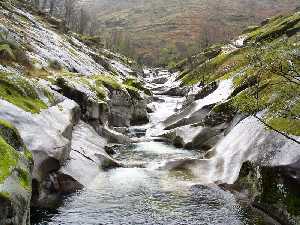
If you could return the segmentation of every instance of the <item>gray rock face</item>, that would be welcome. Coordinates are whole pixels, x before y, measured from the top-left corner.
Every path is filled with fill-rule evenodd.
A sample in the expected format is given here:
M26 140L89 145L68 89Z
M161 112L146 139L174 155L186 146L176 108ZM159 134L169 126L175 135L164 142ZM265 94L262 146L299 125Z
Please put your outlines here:
M163 77L158 77L153 79L152 82L152 83L157 84L163 84L167 82L169 78L167 77L169 76L161 76Z
M133 102L132 107L132 111L130 123L132 125L138 125L145 124L149 122L149 118L147 110L147 101L144 99L133 99L132 102Z
M185 87L181 87L177 86L178 87L173 87L167 90L162 93L163 95L174 96L180 96L182 97L187 95L189 91L189 88Z
M61 169L60 172L73 178L81 184L86 185L101 171L100 168L105 169L112 167L117 167L121 165L109 156L105 151L105 147L107 143L106 139L98 135L96 131L89 125L81 121L74 127L72 138L72 142L71 149L70 158Z
M212 183L216 182L232 184L237 180L243 162L250 161L256 162L261 166L275 167L280 166L293 165L300 160L300 149L298 144L273 131L266 129L263 124L259 122L256 118L250 116L237 123L215 147L213 156L209 159L197 160L192 164L182 164L181 167L190 169L195 175L201 176L201 182L206 183ZM210 174L204 174L200 172L204 170L210 171ZM295 138L299 140L299 136Z
M220 140L222 136L223 126L215 127L212 128L193 125L185 125L187 126L183 126L167 131L161 135L159 136L166 138L171 141L174 145L178 147L182 147L188 149L196 149L202 151L206 151L210 149Z
M0 180L0 224L29 225L29 218L30 198L32 206L50 207L55 204L60 195L73 192L84 187L99 172L99 168L105 169L121 166L103 151L107 142L126 143L131 142L128 137L113 130L113 126L122 127L149 121L146 108L147 103L146 99L135 97L122 86L121 90L108 90L103 83L97 85L96 80L91 78L95 75L116 75L116 79L121 82L131 76L139 77L139 73L127 57L102 49L92 49L79 41L71 34L64 34L56 32L53 28L61 26L58 21L52 21L52 27L45 20L41 20L32 15L28 11L6 1L0 11L1 15L6 22L0 29L7 32L8 40L24 51L24 56L37 72L41 71L45 72L45 76L58 81L57 76L62 76L66 82L56 82L56 86L45 80L28 78L28 84L32 84L32 88L22 81L26 79L27 71L21 61L15 62L8 66L0 65L0 71L9 74L9 78L17 83L12 82L20 92L20 98L24 97L26 106L27 94L34 93L34 100L39 100L43 109L33 114L15 106L20 105L12 100L5 101L6 93L0 93L0 118L9 122L16 127L27 148L31 151L35 166L31 168L30 160L22 153L24 149L15 149L21 156L16 166L13 162L10 166L13 170L6 180ZM95 59L106 59L103 65ZM26 188L23 182L23 176L26 176ZM2 170L0 163L0 179ZM28 105L33 104L39 104L29 102ZM30 187L32 183L32 194ZM6 91L11 95L10 90Z
M130 123L132 111L132 104L131 97L127 92L120 90L112 90L110 94L110 99L109 106L110 110L109 117L109 121L110 125L118 127L126 127L130 126Z
M205 92L206 96L197 100L193 101L192 103L187 105L178 112L166 119L164 122L165 127L170 128L174 128L178 126L186 125L199 122L206 117L208 112L214 107L214 105L222 102L226 100L231 94L233 90L232 85L232 80L224 80L219 83L215 91L211 92Z
M85 120L86 121L96 123L101 125L106 123L108 119L108 114L109 110L107 106L104 102L99 102L99 100L94 96L95 94L84 84L80 83L80 81L74 82L67 81L67 80L63 78L59 78L56 80L56 84L61 88L60 92L66 97L73 100L80 106L81 112L81 118Z
M147 110L147 103L145 99L140 99L134 98L127 92L123 90L112 90L110 95L109 108L110 108L109 115L109 125L117 127L128 127L131 125L143 124L149 121Z
M299 224L300 220L298 209L299 205L298 203L300 198L299 191L300 186L299 173L299 164L298 162L288 165L278 166L272 167L259 165L259 164L247 161L243 163L239 176L235 183L231 185L224 185L224 187L234 192L238 192L238 196L241 196L245 198L255 207L269 215L281 224L294 225Z
M129 137L112 129L107 126L97 126L96 129L97 133L104 137L108 140L109 143L122 144L130 143L131 141Z

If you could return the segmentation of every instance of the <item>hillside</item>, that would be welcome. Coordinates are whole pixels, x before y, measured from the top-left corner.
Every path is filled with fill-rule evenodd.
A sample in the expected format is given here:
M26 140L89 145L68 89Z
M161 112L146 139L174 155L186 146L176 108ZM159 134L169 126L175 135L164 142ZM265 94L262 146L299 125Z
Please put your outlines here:
M195 0L177 1L179 0L167 0L163 1L155 0L146 1L142 0L129 0L113 1L101 0L94 4L93 9L97 15L98 20L99 32L108 39L113 39L113 46L127 54L134 55L146 63L157 63L162 62L166 63L178 55L183 56L189 54L197 49L208 46L210 44L230 39L238 34L248 26L260 23L266 18L280 13L284 13L299 7L299 1L295 0L280 1L274 0L264 0L260 1L246 0L227 0L223 1ZM129 47L124 47L124 45L129 45Z
M164 136L171 140L174 144L188 148L200 148L207 153L204 160L181 162L175 165L180 168L189 168L197 174L201 170L209 170L208 179L214 179L222 183L226 181L224 187L247 195L253 205L270 215L282 224L299 224L299 193L295 190L299 189L300 100L300 11L284 16L277 16L265 21L264 25L252 28L230 43L223 45L214 45L188 59L181 60L173 69L181 71L177 77L179 90L187 90L186 97L183 108L165 121L166 131ZM212 169L214 162L221 171ZM235 165L239 168L237 174ZM194 134L189 134L192 129Z

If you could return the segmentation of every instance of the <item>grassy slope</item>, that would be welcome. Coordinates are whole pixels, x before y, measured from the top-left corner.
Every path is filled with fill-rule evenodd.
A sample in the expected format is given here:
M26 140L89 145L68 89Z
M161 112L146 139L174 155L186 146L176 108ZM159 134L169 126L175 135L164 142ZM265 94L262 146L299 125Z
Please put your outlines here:
M213 42L219 42L233 37L248 25L258 23L267 17L293 9L297 6L300 6L297 0L278 1L274 0L253 1L235 0L216 0L212 1L208 0L188 0L184 1L172 0L155 0L145 1L139 0L115 1L112 5L110 0L98 1L99 6L97 11L102 34L106 34L112 30L121 30L128 34L135 50L148 61L160 61L166 58L174 56L174 51L162 51L163 47L176 49L176 46L189 45L204 39L208 38Z
M229 102L238 110L248 114L253 114L266 108L268 112L265 117L264 120L274 128L286 133L299 136L300 134L300 81L291 77L299 75L300 67L300 37L299 33L300 23L300 12L285 16L277 17L270 20L269 23L246 34L246 45L229 53L222 51L215 57L205 57L205 52L197 55L193 57L193 62L189 65L185 59L176 66L182 70L180 77L183 85L193 85L202 82L208 83L216 80L232 78L236 88L236 92ZM207 53L219 48L215 47L206 50ZM257 87L259 91L259 101L256 100Z

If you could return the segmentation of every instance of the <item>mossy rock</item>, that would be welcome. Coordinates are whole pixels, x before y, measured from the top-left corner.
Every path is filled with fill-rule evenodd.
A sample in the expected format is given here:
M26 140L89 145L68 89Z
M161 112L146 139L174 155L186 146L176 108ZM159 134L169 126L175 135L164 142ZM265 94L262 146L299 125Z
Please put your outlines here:
M33 160L31 152L27 150L19 133L16 128L11 125L10 123L0 119L0 156L1 154L0 161L0 184L9 176L14 172L17 172L20 179L20 182L24 188L29 188L31 184L29 183L30 181L29 171L21 167L19 162L23 160L22 165L25 161L26 164L31 165L33 164Z
M48 107L47 106L43 101L39 99L37 92L36 92L34 87L25 79L23 77L11 74L0 72L0 99L2 99L11 103L28 112L35 113L39 113L42 109L46 109Z
M8 144L2 136L0 136L0 156L1 154L0 163L0 184L4 182L6 178L10 176L17 164L19 159L19 155L18 154L13 147Z
M31 195L31 172L33 165L32 155L26 148L16 129L10 124L4 121L0 121L1 126L0 139L0 210L1 213L0 218L0 224L11 224L11 220L15 224L25 224L26 221L29 221L30 201ZM14 148L18 146L18 150Z
M152 92L148 89L144 87L143 83L136 79L136 78L130 77L132 78L128 78L123 82L123 86L127 87L126 88L126 89L130 89L130 86L132 90L142 91L143 92L147 95L151 96L152 94Z
M92 78L95 79L97 84L101 84L108 88L109 89L119 90L122 89L122 85L120 81L115 77L111 75L97 75Z
M299 224L300 220L300 195L298 191L300 187L299 183L295 182L287 175L287 171L285 166L280 167L263 167L260 169L261 181L261 188L260 195L257 196L255 200L254 205L266 212L268 214L275 218L282 224Z
M0 136L2 136L6 142L7 143L13 147L16 150L20 152L25 150L24 148L24 144L16 128L14 127L9 123L5 121L0 119Z
M265 40L273 40L281 36L287 32L289 30L294 28L294 26L298 25L298 24L300 20L300 12L297 12L293 14L288 16L281 16L275 17L269 20L267 24L249 33L246 42L253 41L259 42Z

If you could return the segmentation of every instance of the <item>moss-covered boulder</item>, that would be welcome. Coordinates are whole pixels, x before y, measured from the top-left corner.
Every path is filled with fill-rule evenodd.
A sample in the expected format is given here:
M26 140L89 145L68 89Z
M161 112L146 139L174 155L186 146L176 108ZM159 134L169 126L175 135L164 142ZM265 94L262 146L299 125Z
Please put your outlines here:
M47 108L46 103L41 100L37 92L32 83L28 80L20 75L12 74L10 73L0 72L0 98L13 104L26 111L33 113L38 113L43 109Z
M81 106L82 116L83 120L93 125L97 129L105 124L109 122L109 125L118 127L127 126L131 124L145 123L149 121L147 111L147 96L152 94L148 89L143 86L142 82L136 78L132 77L122 80L116 76L105 74L99 74L88 77L83 76L79 74L69 74L57 78L55 83L61 88L61 94L77 102Z
M285 225L298 225L300 222L300 193L299 195L300 182L298 172L299 163L285 166L269 167L271 166L259 166L259 164L250 162L243 163L238 180L230 188L244 194L246 194L251 203L254 207L259 208L282 224Z
M30 225L30 210L31 188L31 172L33 164L32 156L24 144L17 130L9 123L3 120L0 120L0 194L0 224L25 225Z

